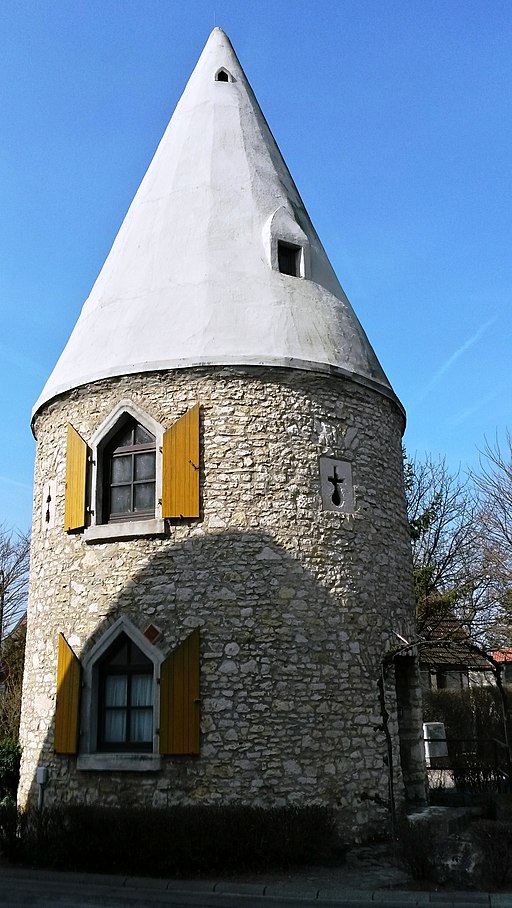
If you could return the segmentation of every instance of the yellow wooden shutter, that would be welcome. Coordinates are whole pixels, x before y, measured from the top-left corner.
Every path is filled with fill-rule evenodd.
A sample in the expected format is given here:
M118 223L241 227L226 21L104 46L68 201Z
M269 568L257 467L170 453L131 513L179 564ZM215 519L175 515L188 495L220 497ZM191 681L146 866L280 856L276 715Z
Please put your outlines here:
M165 432L163 438L162 471L162 518L188 518L200 516L199 487L199 405L196 405Z
M196 628L183 642L161 665L160 678L160 754L199 754L200 744L200 628Z
M83 528L85 524L86 471L87 463L87 447L86 443L72 426L68 423L67 430L66 473L65 507L64 530L69 531Z
M56 753L69 754L76 754L78 749L79 715L81 669L80 662L62 634L60 634L58 649L57 688L55 717L55 730L54 749Z

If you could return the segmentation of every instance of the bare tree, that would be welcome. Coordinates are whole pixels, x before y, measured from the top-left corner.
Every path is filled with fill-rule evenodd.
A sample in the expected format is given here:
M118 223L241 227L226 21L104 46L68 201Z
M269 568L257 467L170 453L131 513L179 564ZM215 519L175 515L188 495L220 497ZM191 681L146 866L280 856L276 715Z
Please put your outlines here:
M478 516L481 542L488 573L492 579L494 594L498 607L493 628L495 645L512 644L512 434L507 430L505 446L500 445L498 438L493 445L486 442L480 461L480 472L473 477L480 494L481 504Z
M6 529L4 526L0 526L0 642L2 641L6 632L19 618L25 609L27 597L30 543L30 535Z
M481 459L481 472L475 475L475 482L481 493L482 505L479 515L484 536L486 553L495 570L508 582L512 582L512 435L507 431L506 440L506 451L501 447L498 439L493 446L486 442Z
M435 460L427 454L423 460L416 457L410 460L404 456L405 480L413 559L415 589L419 634L429 633L448 619L457 619L475 643L484 642L488 625L495 608L490 577L484 557L477 517L481 509L475 485L470 479L449 471L443 459Z
M9 667L9 675L2 689L0 697L0 740L5 739L18 740L21 705L22 684L25 649L26 627L23 621L5 638L2 653L2 660L6 662Z

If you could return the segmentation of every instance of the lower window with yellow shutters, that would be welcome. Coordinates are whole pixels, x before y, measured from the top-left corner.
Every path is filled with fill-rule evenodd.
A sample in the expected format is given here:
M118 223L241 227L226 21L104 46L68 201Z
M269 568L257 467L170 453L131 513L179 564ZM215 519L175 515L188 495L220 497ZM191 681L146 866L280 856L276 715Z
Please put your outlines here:
M80 662L64 637L60 634L55 725L55 752L65 754L77 754L77 769L144 771L160 770L164 755L198 755L200 747L200 629L195 629L166 656L123 616L113 624Z

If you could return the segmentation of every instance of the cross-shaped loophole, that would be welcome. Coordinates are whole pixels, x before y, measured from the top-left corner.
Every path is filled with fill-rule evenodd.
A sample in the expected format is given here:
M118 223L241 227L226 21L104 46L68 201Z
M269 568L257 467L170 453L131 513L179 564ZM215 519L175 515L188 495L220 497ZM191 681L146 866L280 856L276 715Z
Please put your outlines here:
M340 506L342 500L340 492L340 487L343 482L343 478L338 477L337 471L337 467L334 465L333 472L333 476L327 477L328 481L333 484L333 493L331 499L332 503L336 506Z

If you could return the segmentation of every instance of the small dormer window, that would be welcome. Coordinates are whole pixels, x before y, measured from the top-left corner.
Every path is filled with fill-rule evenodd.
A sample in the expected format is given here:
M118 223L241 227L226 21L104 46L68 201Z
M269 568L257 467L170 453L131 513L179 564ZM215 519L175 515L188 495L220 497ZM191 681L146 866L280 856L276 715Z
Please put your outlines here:
M295 218L291 205L278 207L264 223L262 229L262 237L269 266L275 271L301 279L310 279L310 240Z
M300 247L280 241L278 241L278 268L281 273L297 277L300 276Z
M229 73L224 69L220 69L216 74L215 79L216 81L223 82L227 82L232 81L232 80Z

